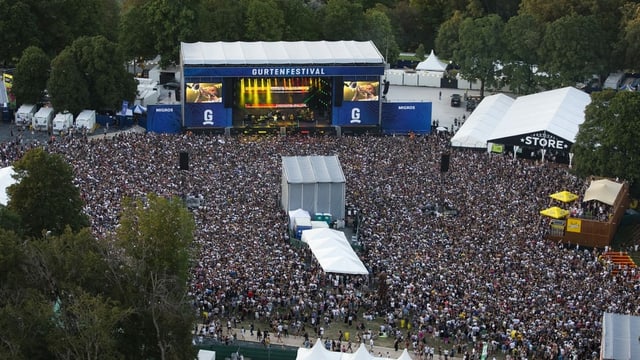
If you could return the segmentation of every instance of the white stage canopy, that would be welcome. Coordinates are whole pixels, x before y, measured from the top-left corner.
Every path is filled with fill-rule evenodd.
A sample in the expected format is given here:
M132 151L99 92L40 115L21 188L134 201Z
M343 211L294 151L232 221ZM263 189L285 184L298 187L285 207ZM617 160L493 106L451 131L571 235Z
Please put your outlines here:
M280 41L276 42L209 42L181 43L181 50L183 65L257 65L326 64L384 64L384 59L372 41L303 41L291 42Z
M328 273L349 274L354 274L365 275L369 273L364 265L352 248L343 232L337 230L325 228L316 228L318 229L303 230L301 240L309 245L310 248L323 270Z

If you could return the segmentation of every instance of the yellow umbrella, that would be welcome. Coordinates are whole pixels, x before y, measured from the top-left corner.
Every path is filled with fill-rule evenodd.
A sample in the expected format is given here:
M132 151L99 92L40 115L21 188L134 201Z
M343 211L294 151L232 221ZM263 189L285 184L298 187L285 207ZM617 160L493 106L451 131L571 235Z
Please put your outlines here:
M544 210L540 211L540 214L556 219L560 219L565 217L569 215L569 211L564 209L559 208L554 206Z
M568 191L560 191L549 196L552 198L566 203L574 201L578 199L578 195L572 193Z

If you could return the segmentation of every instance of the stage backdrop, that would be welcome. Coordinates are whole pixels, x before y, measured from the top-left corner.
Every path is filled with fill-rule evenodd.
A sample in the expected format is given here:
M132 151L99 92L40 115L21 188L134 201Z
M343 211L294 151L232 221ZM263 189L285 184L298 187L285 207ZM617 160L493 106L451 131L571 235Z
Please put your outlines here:
M411 132L418 134L429 134L431 129L432 109L432 102L382 102L382 131L387 134L407 134Z

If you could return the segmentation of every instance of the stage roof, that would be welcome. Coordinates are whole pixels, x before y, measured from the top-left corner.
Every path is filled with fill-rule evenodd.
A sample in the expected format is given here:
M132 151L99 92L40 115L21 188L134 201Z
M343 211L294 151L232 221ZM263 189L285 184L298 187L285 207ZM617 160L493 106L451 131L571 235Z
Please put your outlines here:
M181 43L181 52L182 64L186 66L235 65L282 65L321 64L325 65L334 64L384 64L385 60L372 41L304 41L290 42L281 41L277 42L209 42Z

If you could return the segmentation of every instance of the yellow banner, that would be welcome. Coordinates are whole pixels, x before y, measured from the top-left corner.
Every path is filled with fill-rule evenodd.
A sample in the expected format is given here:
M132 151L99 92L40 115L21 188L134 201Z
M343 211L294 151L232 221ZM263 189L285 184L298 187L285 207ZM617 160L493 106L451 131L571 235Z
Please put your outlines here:
M504 146L501 144L492 144L491 147L491 152L498 153L502 153L504 150Z
M581 219L575 218L570 218L567 220L567 224L566 231L569 232L580 233L581 231Z

